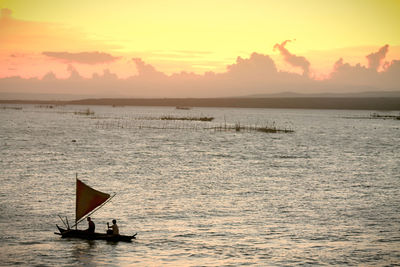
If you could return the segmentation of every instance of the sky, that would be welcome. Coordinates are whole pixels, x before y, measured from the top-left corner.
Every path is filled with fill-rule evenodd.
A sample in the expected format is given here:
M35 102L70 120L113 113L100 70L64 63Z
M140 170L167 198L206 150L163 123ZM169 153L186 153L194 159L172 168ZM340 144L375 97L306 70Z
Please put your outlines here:
M325 92L349 92L375 90L399 90L400 64L400 1L396 0L308 0L304 1L286 0L277 1L261 0L205 0L201 1L121 0L106 1L98 0L75 1L27 0L0 0L0 92L16 93L77 94L100 96L157 97L198 97L233 96L276 93L287 91L302 93Z

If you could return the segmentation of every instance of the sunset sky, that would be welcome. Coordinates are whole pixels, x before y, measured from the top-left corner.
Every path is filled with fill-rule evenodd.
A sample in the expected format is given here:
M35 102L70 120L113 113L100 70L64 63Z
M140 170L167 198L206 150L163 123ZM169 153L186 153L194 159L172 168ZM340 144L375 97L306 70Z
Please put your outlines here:
M374 69L377 75L386 71L397 71L399 67L394 65L400 58L400 1L342 0L309 0L305 1L289 0L274 1L262 0L237 1L213 0L194 1L184 0L158 1L154 0L70 1L33 0L29 1L12 0L8 1L0 0L0 91L9 92L15 90L25 91L13 83L1 81L7 78L17 77L24 81L31 77L40 80L50 77L59 80L72 79L74 75L86 81L100 76L120 80L141 76L153 81L161 75L176 86L176 80L183 80L191 75L202 80L201 85L197 82L194 87L200 87L213 82L209 79L205 81L205 76L231 73L235 65L259 67L270 64L274 66L273 74L291 73L307 79L311 82L331 80L338 65L356 70ZM377 81L362 85L377 88L378 81L388 84L381 89L396 89L397 80L386 81L382 74ZM141 78L140 87L150 86ZM223 79L213 79L215 84L221 84ZM278 83L276 78L268 78L269 82L274 81ZM124 84L121 92L130 86ZM134 88L139 82L131 81ZM41 93L39 84L34 86ZM268 82L263 80L259 87ZM291 86L284 86L285 91ZM263 93L259 90L253 93ZM187 91L186 96L192 95Z

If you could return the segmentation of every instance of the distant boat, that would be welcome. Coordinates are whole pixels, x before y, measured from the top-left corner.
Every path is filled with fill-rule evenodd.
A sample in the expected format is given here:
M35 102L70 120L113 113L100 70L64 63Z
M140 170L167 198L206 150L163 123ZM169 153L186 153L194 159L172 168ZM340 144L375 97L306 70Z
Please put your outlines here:
M176 106L176 109L185 110L190 110L191 108L190 107L182 106Z
M77 227L78 223L82 221L89 216L99 209L114 197L116 195L111 196L109 194L98 191L92 188L76 178L76 213L75 224L71 227L69 226L68 219L65 221L60 217L66 228L66 229L56 225L59 231L54 233L59 235L63 238L67 238L67 237L84 239L91 240L97 240L120 241L130 242L131 240L136 238L137 233L133 235L129 236L123 235L115 235L104 233L89 233L85 230L78 230Z

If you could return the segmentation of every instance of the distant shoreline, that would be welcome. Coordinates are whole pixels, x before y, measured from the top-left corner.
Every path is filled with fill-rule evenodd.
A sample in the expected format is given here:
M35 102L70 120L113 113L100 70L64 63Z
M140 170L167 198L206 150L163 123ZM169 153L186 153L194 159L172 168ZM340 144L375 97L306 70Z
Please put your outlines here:
M395 110L400 110L400 97L284 97L280 98L274 97L272 98L111 98L93 99L71 100L67 101L45 100L0 100L0 104L41 104L64 105L97 105L120 106L157 106L186 107L215 107L238 108L271 108L294 109L331 109L354 110L380 110L384 111Z

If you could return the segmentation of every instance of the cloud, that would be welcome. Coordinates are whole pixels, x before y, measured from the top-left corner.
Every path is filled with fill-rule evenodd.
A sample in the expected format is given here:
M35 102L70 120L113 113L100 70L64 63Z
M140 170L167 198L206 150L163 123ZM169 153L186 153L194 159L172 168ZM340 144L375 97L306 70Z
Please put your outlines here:
M57 79L56 75L52 72L49 72L47 73L43 76L42 81L56 81Z
M252 53L249 59L244 59L240 57L236 58L236 63L227 66L228 73L232 75L243 76L247 76L260 77L260 75L264 77L277 74L277 69L274 61L267 55L260 54L256 53Z
M96 64L100 64L109 63L119 59L119 57L115 57L109 54L101 52L96 51L94 52L81 52L77 53L63 52L48 52L46 51L41 53L46 56L61 60L66 63L77 63L93 65Z
M140 58L134 58L132 59L136 65L139 76L139 77L144 78L163 78L167 76L165 74L161 72L156 70L152 65L148 64L147 64Z
M1 11L0 15L0 19L7 19L11 18L12 14L12 10L6 8L2 8Z
M185 72L176 73L169 75L159 71L152 65L139 58L134 58L129 61L136 65L137 73L126 79L120 79L113 73L107 69L101 74L93 74L91 78L84 78L72 65L68 66L68 77L64 79L58 78L51 71L41 79L25 79L18 77L0 79L0 93L11 89L16 92L38 93L83 94L94 97L221 97L244 96L256 94L262 95L289 91L299 93L345 93L365 91L394 90L399 90L400 78L400 60L394 60L386 63L382 71L359 64L354 65L347 63L341 58L335 62L332 74L324 80L318 81L308 76L278 70L274 60L268 55L253 53L248 57L238 57L234 63L226 66L226 71L222 73L207 72L203 75ZM382 49L376 53L380 55L375 57L380 63L384 60ZM277 47L284 48L286 41ZM303 58L295 56L295 60ZM295 55L289 54L290 59ZM296 64L296 66L309 66Z
M291 41L292 40L287 40L283 42L284 43L274 45L274 50L278 49L286 62L295 67L299 67L303 69L303 76L309 77L310 71L310 63L305 57L301 56L297 56L293 54L290 53L285 47L287 43Z
M380 74L383 78L383 80L389 89L390 88L395 89L399 89L400 81L400 60L393 60L390 64L389 62L387 69L384 69L386 70L380 73Z
M388 72L395 73L400 73L400 60L393 60L389 65L386 71L386 72L390 73Z
M376 74L376 70L366 68L366 67L362 66L359 64L357 64L353 66L348 63L344 63L343 58L340 58L334 65L334 69L332 73L331 74L331 80L333 81L340 82L348 84L354 84L365 83L362 81L366 81L366 79L370 80L370 78Z
M96 73L93 74L92 77L93 80L107 80L112 81L110 80L116 81L118 80L118 76L114 73L112 73L109 69L105 69L104 71L103 69L103 73L104 74L100 75Z
M68 65L67 70L68 71L70 75L68 79L72 81L78 81L83 80L83 78L79 73L72 65Z
M378 69L381 65L384 59L385 58L389 48L389 45L384 45L386 46L381 47L378 52L372 53L366 56L366 57L368 61L369 68L372 69L378 70Z
M378 52L368 54L366 57L368 60L368 67L360 65L360 63L353 65L344 62L343 58L341 58L335 62L334 67L329 79L324 82L326 83L340 85L341 90L349 90L348 85L356 89L361 87L365 88L369 87L372 90L399 90L400 78L400 60L394 60L391 62L386 62L383 67L383 70L379 72L378 71L388 51L388 45L381 47Z

